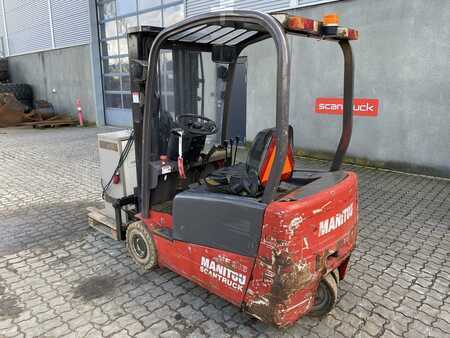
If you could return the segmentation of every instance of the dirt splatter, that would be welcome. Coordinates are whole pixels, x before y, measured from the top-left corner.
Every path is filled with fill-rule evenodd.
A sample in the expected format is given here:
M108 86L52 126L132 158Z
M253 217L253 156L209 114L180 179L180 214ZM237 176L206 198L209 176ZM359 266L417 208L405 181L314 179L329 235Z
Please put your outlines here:
M85 279L75 288L73 293L75 299L80 298L84 301L88 301L96 299L114 293L114 279L110 276L94 276Z
M308 264L303 261L294 263L287 252L277 254L274 250L272 256L273 264L267 267L272 273L273 277L271 292L264 296L256 298L247 305L246 311L255 317L266 322L274 323L276 326L282 320L279 318L281 309L283 303L287 302L291 295L300 290L311 281L313 277Z

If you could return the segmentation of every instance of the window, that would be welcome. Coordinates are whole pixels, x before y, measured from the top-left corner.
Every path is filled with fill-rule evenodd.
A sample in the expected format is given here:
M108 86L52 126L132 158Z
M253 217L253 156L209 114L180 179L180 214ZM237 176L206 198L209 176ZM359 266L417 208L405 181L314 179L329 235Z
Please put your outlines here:
M105 92L105 106L109 108L122 108L122 96L119 94L113 94Z
M145 25L161 27L162 25L162 16L161 9L157 9L159 10L153 10L139 15L139 21L140 25Z
M109 1L111 2L104 3L99 5L98 8L99 17L100 21L101 21L114 18L116 16L116 12L115 1Z
M116 0L117 14L117 16L121 16L133 13L135 14L137 10L137 5L135 1L136 0Z
M119 54L122 55L127 55L128 53L128 42L126 37L125 37L118 40L119 50Z
M104 78L104 86L105 90L110 91L121 91L120 76L115 76L105 75Z
M103 59L103 73L120 73L120 59L118 58L105 58L107 59Z
M106 22L100 25L100 38L103 39L107 39L117 37L117 25L115 20L113 21Z
M180 21L184 18L184 8L183 4L172 6L163 8L163 20L164 26L169 26L176 23Z
M118 19L117 22L118 32L119 36L122 36L127 34L129 28L137 26L138 24L137 16L136 15L132 15L134 16L125 17Z
M106 114L122 114L121 111L131 110L132 102L130 87L127 34L129 28L139 25L162 26L170 25L184 19L184 6L182 0L97 0L98 12L98 18L103 77L104 101ZM164 87L163 100L164 107L170 112L174 112L173 89L173 69L171 52L162 55L161 64L163 77L162 82ZM110 116L107 121L115 120Z
M138 0L138 3L139 11L144 11L144 10L160 8L162 4L162 1L160 0Z
M102 42L102 54L104 57L109 56L118 56L119 54L118 44L118 40L114 39L115 40L109 40Z

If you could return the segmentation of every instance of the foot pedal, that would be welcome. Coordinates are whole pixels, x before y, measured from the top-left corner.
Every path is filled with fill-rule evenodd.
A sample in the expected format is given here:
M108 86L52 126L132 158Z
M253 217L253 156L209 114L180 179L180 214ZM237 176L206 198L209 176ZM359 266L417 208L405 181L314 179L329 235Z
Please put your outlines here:
M86 209L89 211L88 216L88 222L89 226L98 231L115 240L118 240L117 232L116 227L115 220L103 214L100 209L90 207Z

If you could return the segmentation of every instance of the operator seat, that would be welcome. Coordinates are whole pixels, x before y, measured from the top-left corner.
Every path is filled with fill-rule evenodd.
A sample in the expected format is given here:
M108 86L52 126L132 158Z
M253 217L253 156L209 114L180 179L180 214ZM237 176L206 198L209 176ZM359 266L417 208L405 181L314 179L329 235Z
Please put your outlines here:
M208 175L205 179L208 190L212 191L244 196L256 197L261 194L268 181L275 157L277 140L275 127L261 131L257 134L247 157L246 163L241 163L231 166L221 168ZM292 175L294 167L293 138L293 128L289 125L289 136L288 153L282 171L281 180L286 181L290 179Z

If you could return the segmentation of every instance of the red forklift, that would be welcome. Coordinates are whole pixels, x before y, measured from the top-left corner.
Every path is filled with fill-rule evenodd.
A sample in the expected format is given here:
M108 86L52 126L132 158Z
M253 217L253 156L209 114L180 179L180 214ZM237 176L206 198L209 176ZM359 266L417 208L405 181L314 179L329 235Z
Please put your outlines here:
M345 277L350 256L356 244L358 211L357 178L355 173L341 170L341 164L351 139L354 66L350 41L359 38L356 30L339 26L337 15L326 15L323 22L283 13L269 14L243 10L214 12L188 18L167 28L141 27L131 30L128 37L133 106L133 132L127 143L134 143L136 160L137 184L133 194L119 198L109 196L107 186L103 196L116 210L113 232L116 239L125 241L131 258L145 270L166 267L237 306L250 315L279 327L291 325L304 315L324 316L336 305L338 282ZM289 124L290 71L291 59L287 38L289 34L338 43L344 54L344 109L341 139L329 170L295 169L293 129ZM246 47L267 39L274 40L277 58L276 107L276 126L257 133L244 162L236 163L236 154L226 141L230 110L230 97L237 59ZM189 51L210 55L213 62L228 65L222 118L219 122L198 113L182 113L173 118L161 109L160 53L162 49L177 53ZM205 141L208 136L217 134L222 129L216 145L206 152ZM120 173L116 169L111 181L118 182Z

